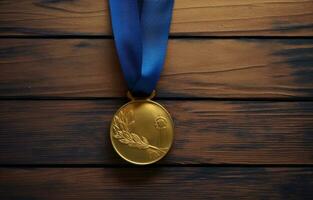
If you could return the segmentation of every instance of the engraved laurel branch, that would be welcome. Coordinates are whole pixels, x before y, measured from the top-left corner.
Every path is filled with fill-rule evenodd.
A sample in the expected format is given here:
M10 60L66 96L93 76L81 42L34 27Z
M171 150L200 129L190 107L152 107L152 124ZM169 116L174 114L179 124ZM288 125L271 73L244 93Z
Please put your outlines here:
M121 111L116 115L114 116L113 123L113 137L117 139L120 142L129 146L130 147L136 148L148 151L149 155L153 157L157 157L165 153L166 148L159 148L150 144L146 137L137 135L137 134L132 132L130 128L131 125L135 123L135 121L133 115L133 111L130 111L126 113L122 111Z

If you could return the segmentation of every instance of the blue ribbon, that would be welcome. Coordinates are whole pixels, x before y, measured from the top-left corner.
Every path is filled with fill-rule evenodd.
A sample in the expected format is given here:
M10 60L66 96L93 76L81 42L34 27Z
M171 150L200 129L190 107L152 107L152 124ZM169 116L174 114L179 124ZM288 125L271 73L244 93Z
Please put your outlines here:
M115 43L123 73L128 85L129 90L136 95L143 95L148 96L155 88L164 64L164 61L166 53L169 30L171 21L174 0L109 0L111 19Z

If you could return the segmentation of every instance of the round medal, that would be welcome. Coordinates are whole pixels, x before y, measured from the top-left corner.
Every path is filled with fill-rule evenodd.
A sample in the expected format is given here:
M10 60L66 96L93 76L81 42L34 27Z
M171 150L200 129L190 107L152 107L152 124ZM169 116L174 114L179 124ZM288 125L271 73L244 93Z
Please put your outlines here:
M117 153L125 160L134 164L143 165L154 163L164 157L169 150L173 142L174 128L172 118L165 108L159 104L149 99L132 99L131 101L121 107L115 114L112 121L110 131L110 136L112 144Z

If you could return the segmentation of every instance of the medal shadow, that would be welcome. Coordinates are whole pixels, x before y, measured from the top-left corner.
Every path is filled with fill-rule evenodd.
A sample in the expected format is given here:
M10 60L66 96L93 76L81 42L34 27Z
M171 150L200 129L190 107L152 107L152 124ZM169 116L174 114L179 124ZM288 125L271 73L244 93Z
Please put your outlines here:
M140 185L144 186L153 182L153 180L159 180L159 177L164 175L165 172L166 174L166 167L164 167L157 165L152 165L140 166L128 164L129 165L120 165L116 167L112 168L111 173L112 171L112 175L116 180L116 181L125 186L130 187L136 185L136 186Z

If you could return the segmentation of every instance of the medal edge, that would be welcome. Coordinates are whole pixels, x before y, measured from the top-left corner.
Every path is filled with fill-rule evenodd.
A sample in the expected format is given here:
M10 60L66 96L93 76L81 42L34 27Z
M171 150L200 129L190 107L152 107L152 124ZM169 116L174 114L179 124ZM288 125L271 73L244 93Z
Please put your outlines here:
M111 144L113 147L116 153L123 159L128 162L132 164L144 166L142 165L148 165L153 164L159 161L163 158L168 154L172 147L174 142L175 130L175 125L170 113L169 113L165 107L157 102L154 101L149 99L141 99L139 100L132 100L124 104L115 112L111 121L110 128L110 138ZM121 110L128 105L135 102L149 102L155 104L163 109L169 117L169 118L171 122L173 131L172 132L172 140L170 145L166 153L159 158L150 162L143 162L145 163L135 162L128 159L119 152L113 143L112 129L113 119L116 114L120 112L120 110Z

